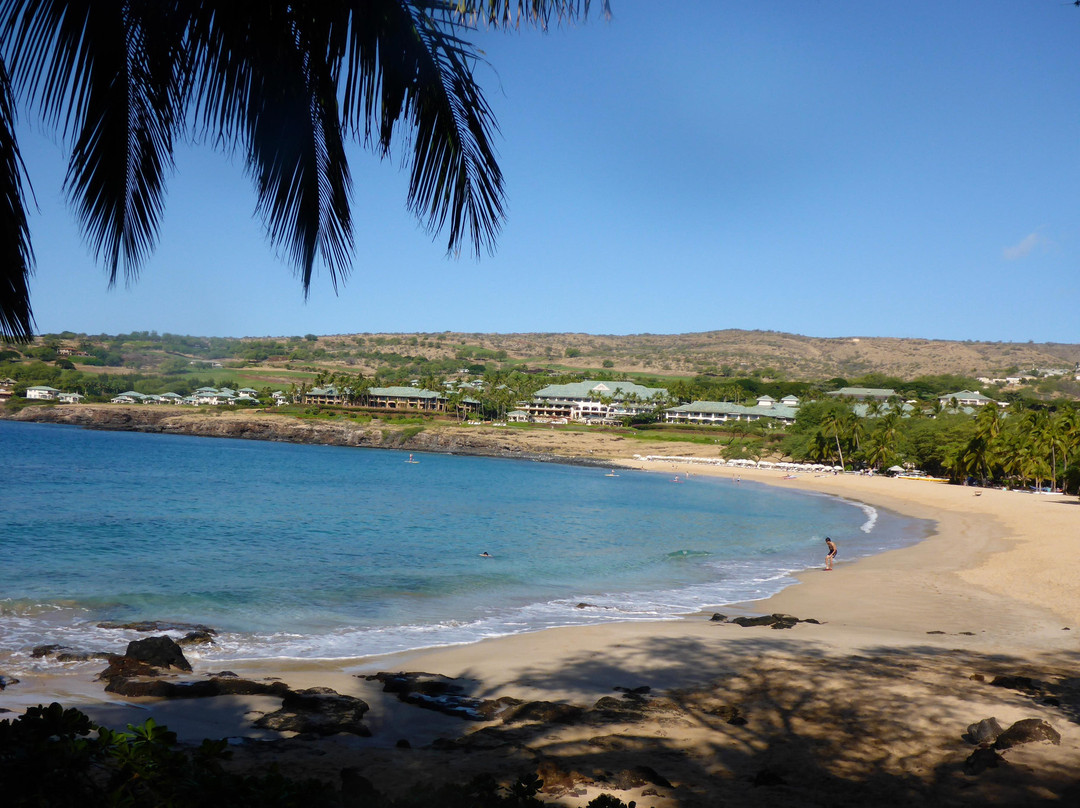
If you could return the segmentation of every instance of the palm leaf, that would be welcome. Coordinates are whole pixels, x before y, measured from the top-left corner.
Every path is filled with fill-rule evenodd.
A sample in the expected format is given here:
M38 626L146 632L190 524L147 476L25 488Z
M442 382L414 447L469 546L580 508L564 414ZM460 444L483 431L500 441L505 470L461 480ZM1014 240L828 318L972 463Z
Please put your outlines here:
M588 16L591 0L327 0L251 3L232 0L0 0L0 46L11 75L10 85L73 145L65 183L92 247L116 281L119 268L132 280L155 246L175 137L186 130L185 114L191 109L194 128L223 148L241 150L258 192L256 210L264 219L269 237L296 268L307 294L316 260L325 261L335 286L347 275L352 247L351 182L343 141L346 132L386 155L402 129L412 145L407 204L435 233L448 229L447 249L455 253L467 242L475 253L492 249L504 215L503 179L490 141L495 130L492 113L471 74L480 54L461 37L474 25L547 27L552 20L571 21ZM32 326L26 282L32 256L22 208L21 167L11 127L11 101L6 95L0 184L1 250L7 252L0 327L27 336Z
M7 73L0 61L0 335L22 342L33 339L34 322L29 300L28 280L32 272L33 257L23 200L22 183L24 169L14 134L15 117Z
M124 2L33 0L22 3L4 2L3 15L11 29L12 77L15 88L29 96L48 122L58 127L73 146L65 183L94 253L106 263L113 284L122 263L127 279L133 280L155 245L164 199L164 175L172 168L173 133L182 125L183 77L183 25L168 3L142 0Z
M494 126L491 111L469 70L479 56L458 34L465 23L451 13L455 4L436 0L405 2L398 0L352 0L348 42L336 44L342 54L343 118L346 127L388 154L399 124L408 129L412 152L407 206L435 233L448 226L447 250L455 253L467 240L475 254L491 250L503 218L503 179L490 142Z
M264 218L270 240L284 249L287 258L298 269L306 295L317 257L326 263L334 286L348 274L352 244L350 205L351 179L342 136L337 100L337 70L327 48L336 22L335 4L241 4L226 2L191 4L191 51L196 70L193 75L197 124L227 148L241 148L258 192L257 212Z
M571 22L588 17L591 6L591 0L461 0L448 4L453 6L455 13L469 20L478 21L497 27L518 27L523 23L536 26L546 30L552 20ZM611 18L610 0L601 0L602 14L607 18Z

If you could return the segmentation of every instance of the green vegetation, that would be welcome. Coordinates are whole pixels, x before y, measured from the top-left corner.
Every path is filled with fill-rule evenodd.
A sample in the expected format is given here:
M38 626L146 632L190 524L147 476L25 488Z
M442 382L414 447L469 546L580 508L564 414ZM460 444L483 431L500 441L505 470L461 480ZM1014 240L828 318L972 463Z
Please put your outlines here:
M702 372L689 376L618 372L599 339L579 335L580 343L567 346L565 335L535 335L544 347L528 344L528 349L544 357L540 363L510 355L495 338L478 335L422 334L282 337L274 339L203 338L150 332L94 336L67 332L44 336L33 343L0 345L0 377L15 380L10 410L29 405L22 397L32 384L85 394L88 402L106 401L123 391L188 394L199 387L253 387L267 404L273 389L299 396L316 387L331 385L351 392L348 408L291 405L275 411L300 417L384 423L396 431L470 417L498 422L541 387L589 379L632 382L666 389L679 401L707 400L752 405L762 395L778 401L791 394L801 401L796 423L784 429L767 420L702 427L663 423L660 408L628 419L619 433L642 442L668 443L681 441L715 446L719 457L823 462L858 469L916 468L957 482L974 481L997 485L1080 488L1075 401L1080 389L1071 372L1026 378L1003 389L991 389L969 376L952 373L923 374L909 378L877 372L798 380L784 379L777 360L752 370L718 362L701 364ZM448 413L409 412L398 415L354 409L367 389L398 385L445 391L451 407ZM1009 405L1007 411L985 409L976 417L944 404L938 399L963 389L980 390ZM897 392L889 401L861 404L833 399L824 393L844 387L888 388ZM567 368L555 362L560 355L596 357L597 369ZM619 358L648 365L644 357L630 358L624 351Z
M292 781L273 771L264 775L244 777L226 772L220 764L230 756L226 740L204 742L191 752L176 749L176 735L151 719L139 726L129 726L129 732L115 732L92 723L84 713L55 704L32 707L16 720L0 720L0 781L4 782L5 804L17 808L48 805L57 808L95 808L109 806L196 808L211 804L256 808L302 808L313 804L334 805L337 795L328 785L315 781Z
M242 775L229 772L221 765L232 757L226 740L205 740L195 749L178 748L176 734L150 719L121 733L95 724L82 712L54 703L30 708L20 718L0 721L0 776L5 804L11 808L201 808L218 805L233 808L301 808L363 805L367 808L538 808L547 804L536 797L543 783L534 773L523 774L504 787L491 775L480 776L467 784L450 784L402 799L390 799L363 781L347 793L316 779L292 780L273 767L262 775ZM590 801L589 808L635 808L607 794Z
M1060 488L1075 493L1080 487L1080 414L1073 402L1043 403L1017 403L1004 410L992 405L983 406L975 415L949 410L936 401L900 410L881 405L864 417L857 416L850 403L839 401L814 401L800 408L795 424L789 429L781 445L784 454L797 460L834 463L856 468L886 469L894 465L918 469L956 481L1013 487Z

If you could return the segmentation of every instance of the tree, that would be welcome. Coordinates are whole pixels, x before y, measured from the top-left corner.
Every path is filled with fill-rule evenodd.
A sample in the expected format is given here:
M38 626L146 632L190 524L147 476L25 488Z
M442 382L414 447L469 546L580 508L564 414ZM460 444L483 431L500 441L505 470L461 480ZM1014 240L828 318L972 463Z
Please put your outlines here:
M343 143L356 139L385 157L403 128L412 149L407 205L434 234L448 229L447 252L492 250L504 215L504 181L490 140L496 123L472 72L482 55L464 38L478 23L504 29L588 16L591 0L290 0L243 3L225 0L0 0L0 335L29 341L34 329L28 284L34 261L24 202L25 170L14 133L17 104L34 109L72 147L65 186L90 243L114 284L120 271L131 281L155 247L175 141L193 137L242 154L257 190L257 209L273 242L298 272L306 296L317 259L327 266L334 288L348 276L352 250L351 177ZM608 14L608 0L598 0Z
M847 417L841 412L837 410L830 410L821 421L821 425L823 432L826 436L834 439L839 459L840 466L843 467L844 463L843 451L841 445L841 437L846 433L849 422Z

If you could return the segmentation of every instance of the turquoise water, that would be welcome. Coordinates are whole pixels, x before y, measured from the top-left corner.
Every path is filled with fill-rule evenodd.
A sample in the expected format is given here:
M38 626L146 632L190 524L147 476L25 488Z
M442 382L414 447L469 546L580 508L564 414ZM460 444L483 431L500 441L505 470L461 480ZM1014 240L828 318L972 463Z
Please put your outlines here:
M692 477L677 485L667 475L567 465L431 454L408 455L404 452L102 431L0 421L4 529L0 541L0 655L19 660L35 645L51 641L84 650L117 647L119 632L97 628L98 621L162 620L206 623L221 632L217 646L200 652L204 658L275 657L351 657L459 642L559 625L663 618L768 595L790 582L789 573L822 563L824 535L839 539L841 561L913 542L926 534L926 524L850 502L726 479Z

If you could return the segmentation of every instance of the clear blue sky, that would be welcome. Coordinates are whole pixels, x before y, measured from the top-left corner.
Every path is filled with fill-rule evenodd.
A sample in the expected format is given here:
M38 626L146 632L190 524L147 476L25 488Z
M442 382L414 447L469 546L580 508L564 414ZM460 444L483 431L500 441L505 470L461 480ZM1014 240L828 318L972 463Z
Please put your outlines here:
M298 280L272 250L252 214L256 197L239 164L203 147L179 150L158 248L135 285L108 290L104 269L94 263L61 192L66 152L33 121L23 121L21 138L39 209L31 224L38 263L31 293L39 332L115 333L142 330L198 335L249 336L410 331L676 333L729 328L778 330L814 336L881 336L1080 343L1080 10L1061 0L772 0L681 0L677 3L612 0L615 18L551 31L477 35L491 64L477 71L501 128L497 144L507 183L509 216L494 257L447 259L442 235L433 240L404 210L408 179L399 164L352 149L357 247L352 275L336 295L325 270L317 275L306 303Z

